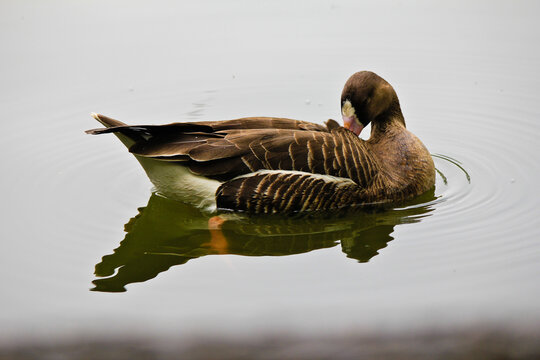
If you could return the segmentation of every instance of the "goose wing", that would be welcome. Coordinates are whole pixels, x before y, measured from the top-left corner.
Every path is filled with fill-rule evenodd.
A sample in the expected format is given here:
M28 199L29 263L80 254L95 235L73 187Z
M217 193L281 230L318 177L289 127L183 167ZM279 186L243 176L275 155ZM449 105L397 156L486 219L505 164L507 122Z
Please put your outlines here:
M227 181L239 176L264 169L271 170L290 170L348 178L363 188L370 184L378 170L378 166L366 147L366 143L331 119L326 126L292 119L261 117L212 122L176 123L167 125L115 126L105 129L89 130L91 134L115 132L128 136L135 142L128 150L136 155L166 161L178 162L190 168L193 173L222 181Z

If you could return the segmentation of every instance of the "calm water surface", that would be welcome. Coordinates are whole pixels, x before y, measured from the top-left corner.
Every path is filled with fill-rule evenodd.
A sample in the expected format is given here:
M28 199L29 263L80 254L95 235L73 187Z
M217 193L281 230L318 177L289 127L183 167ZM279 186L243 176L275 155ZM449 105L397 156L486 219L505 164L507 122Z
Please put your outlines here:
M494 323L503 326L540 325L540 217L537 187L539 175L540 96L538 2L416 2L414 8L398 1L358 3L354 1L280 2L184 2L180 3L32 1L3 1L0 6L1 79L0 96L3 130L0 134L3 173L0 183L3 190L0 267L3 275L0 318L2 340L69 335L175 335L204 333L251 334L286 330L306 333L360 329L402 329ZM409 129L419 136L431 151L439 172L434 192L383 212L362 212L333 217L298 219L236 219L225 224L223 241L211 241L205 217L195 209L151 194L151 185L139 165L114 136L90 137L82 131L97 126L89 112L99 112L132 123L165 123L175 121L227 119L255 115L282 116L318 122L339 117L339 96L345 81L355 70L372 69L395 85Z

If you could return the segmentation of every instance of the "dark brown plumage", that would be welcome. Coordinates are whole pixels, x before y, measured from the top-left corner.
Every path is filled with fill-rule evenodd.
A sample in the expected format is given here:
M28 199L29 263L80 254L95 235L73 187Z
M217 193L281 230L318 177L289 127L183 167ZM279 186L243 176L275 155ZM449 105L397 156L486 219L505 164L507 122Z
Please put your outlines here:
M214 195L219 208L259 213L290 212L333 209L362 204L403 200L423 193L434 185L435 173L431 156L420 140L407 130L396 93L386 81L372 72L358 72L348 80L342 94L342 112L346 128L329 119L325 126L291 119L259 117L222 121L129 126L101 115L95 115L96 119L105 125L106 129L88 130L90 134L115 133L129 147L129 151L137 157L158 189L166 195L173 197L178 184L171 185L171 179L163 180L152 174L157 163L188 168L192 174L219 181ZM372 122L371 139L364 141L357 136L363 127Z

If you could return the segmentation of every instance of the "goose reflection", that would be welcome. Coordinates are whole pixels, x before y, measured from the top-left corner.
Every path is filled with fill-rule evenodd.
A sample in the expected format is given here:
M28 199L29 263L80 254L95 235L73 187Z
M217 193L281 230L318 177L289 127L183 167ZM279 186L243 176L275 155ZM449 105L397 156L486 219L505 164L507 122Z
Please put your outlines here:
M138 214L125 225L126 236L112 254L103 256L102 261L95 266L95 275L100 278L93 281L93 291L112 292L123 292L128 284L147 281L173 266L184 264L191 260L210 255L234 254L248 256L280 256L304 253L319 249L329 248L339 244L347 257L366 263L393 239L392 234L395 225L416 222L429 215L433 210L434 190L398 208L390 209L362 209L331 216L318 214L307 217L246 217L230 214L221 215L227 220L220 226L215 228L209 227L209 217L194 207L152 194L146 207L140 208Z

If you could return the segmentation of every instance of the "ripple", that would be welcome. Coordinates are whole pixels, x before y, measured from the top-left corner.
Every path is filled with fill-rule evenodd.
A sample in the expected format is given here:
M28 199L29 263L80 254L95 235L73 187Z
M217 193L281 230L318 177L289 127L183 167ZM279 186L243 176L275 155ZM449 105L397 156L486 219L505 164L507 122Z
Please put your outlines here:
M529 248L538 250L538 244L534 239L538 236L537 217L537 202L532 192L536 188L535 179L540 174L539 163L536 158L536 152L531 145L537 141L536 120L539 114L534 111L524 111L520 108L496 102L493 93L467 100L472 104L468 108L476 111L464 113L455 111L442 112L438 119L444 126L427 134L429 138L436 137L437 153L434 158L436 166L439 171L436 187L435 214L426 225L425 231L431 235L423 240L425 244L434 236L448 241L439 243L438 251L467 255L469 260L477 261L477 265L487 262L494 263L511 263L515 266L534 266L533 262L523 263L525 258L532 260L534 255L526 256L520 249ZM520 95L507 95L505 99L511 99L510 103L520 103ZM497 271L506 271L504 266Z
M529 224L538 223L535 213L537 204L531 192L536 186L534 179L540 174L535 148L538 112L530 109L525 110L517 105L530 101L525 95L508 93L503 96L509 103L496 102L501 96L499 91L477 92L468 98L458 97L456 89L440 89L442 96L462 104L468 112L451 109L437 112L437 126L425 128L420 121L414 128L425 129L421 136L433 152L435 165L438 170L435 191L435 199L396 208L397 213L420 207L434 209L416 241L427 243L435 236L448 241L439 243L439 250L467 253L476 252L479 257L489 253L494 262L508 256L510 250L527 247L538 249L536 244L532 239L539 234L537 228ZM124 219L132 215L134 207L145 204L151 185L143 171L130 154L115 139L95 137L83 134L83 130L94 126L89 114L68 110L43 122L37 122L32 130L34 134L47 133L47 141L41 144L39 153L32 147L18 148L18 157L32 163L32 174L27 174L25 186L30 192L46 194L48 204L57 201L54 197L70 198L73 205L83 208L95 195L104 200L103 209L108 209L106 217ZM183 95L176 93L148 100L145 106L164 109ZM183 102L187 109L207 109L200 93L190 93ZM6 139L2 147L14 147L28 135L21 131ZM66 223L76 223L80 213L64 208L63 213ZM106 231L108 224L99 221L80 231ZM119 101L124 109L136 106L138 99ZM246 89L229 90L228 97L245 93ZM428 215L410 215L409 220L414 222ZM507 242L516 238L516 232L523 238L519 241ZM72 119L83 119L86 126L81 129L81 123ZM183 111L194 118L202 115ZM524 257L520 251L511 256ZM479 254L478 247L483 247L485 252Z

